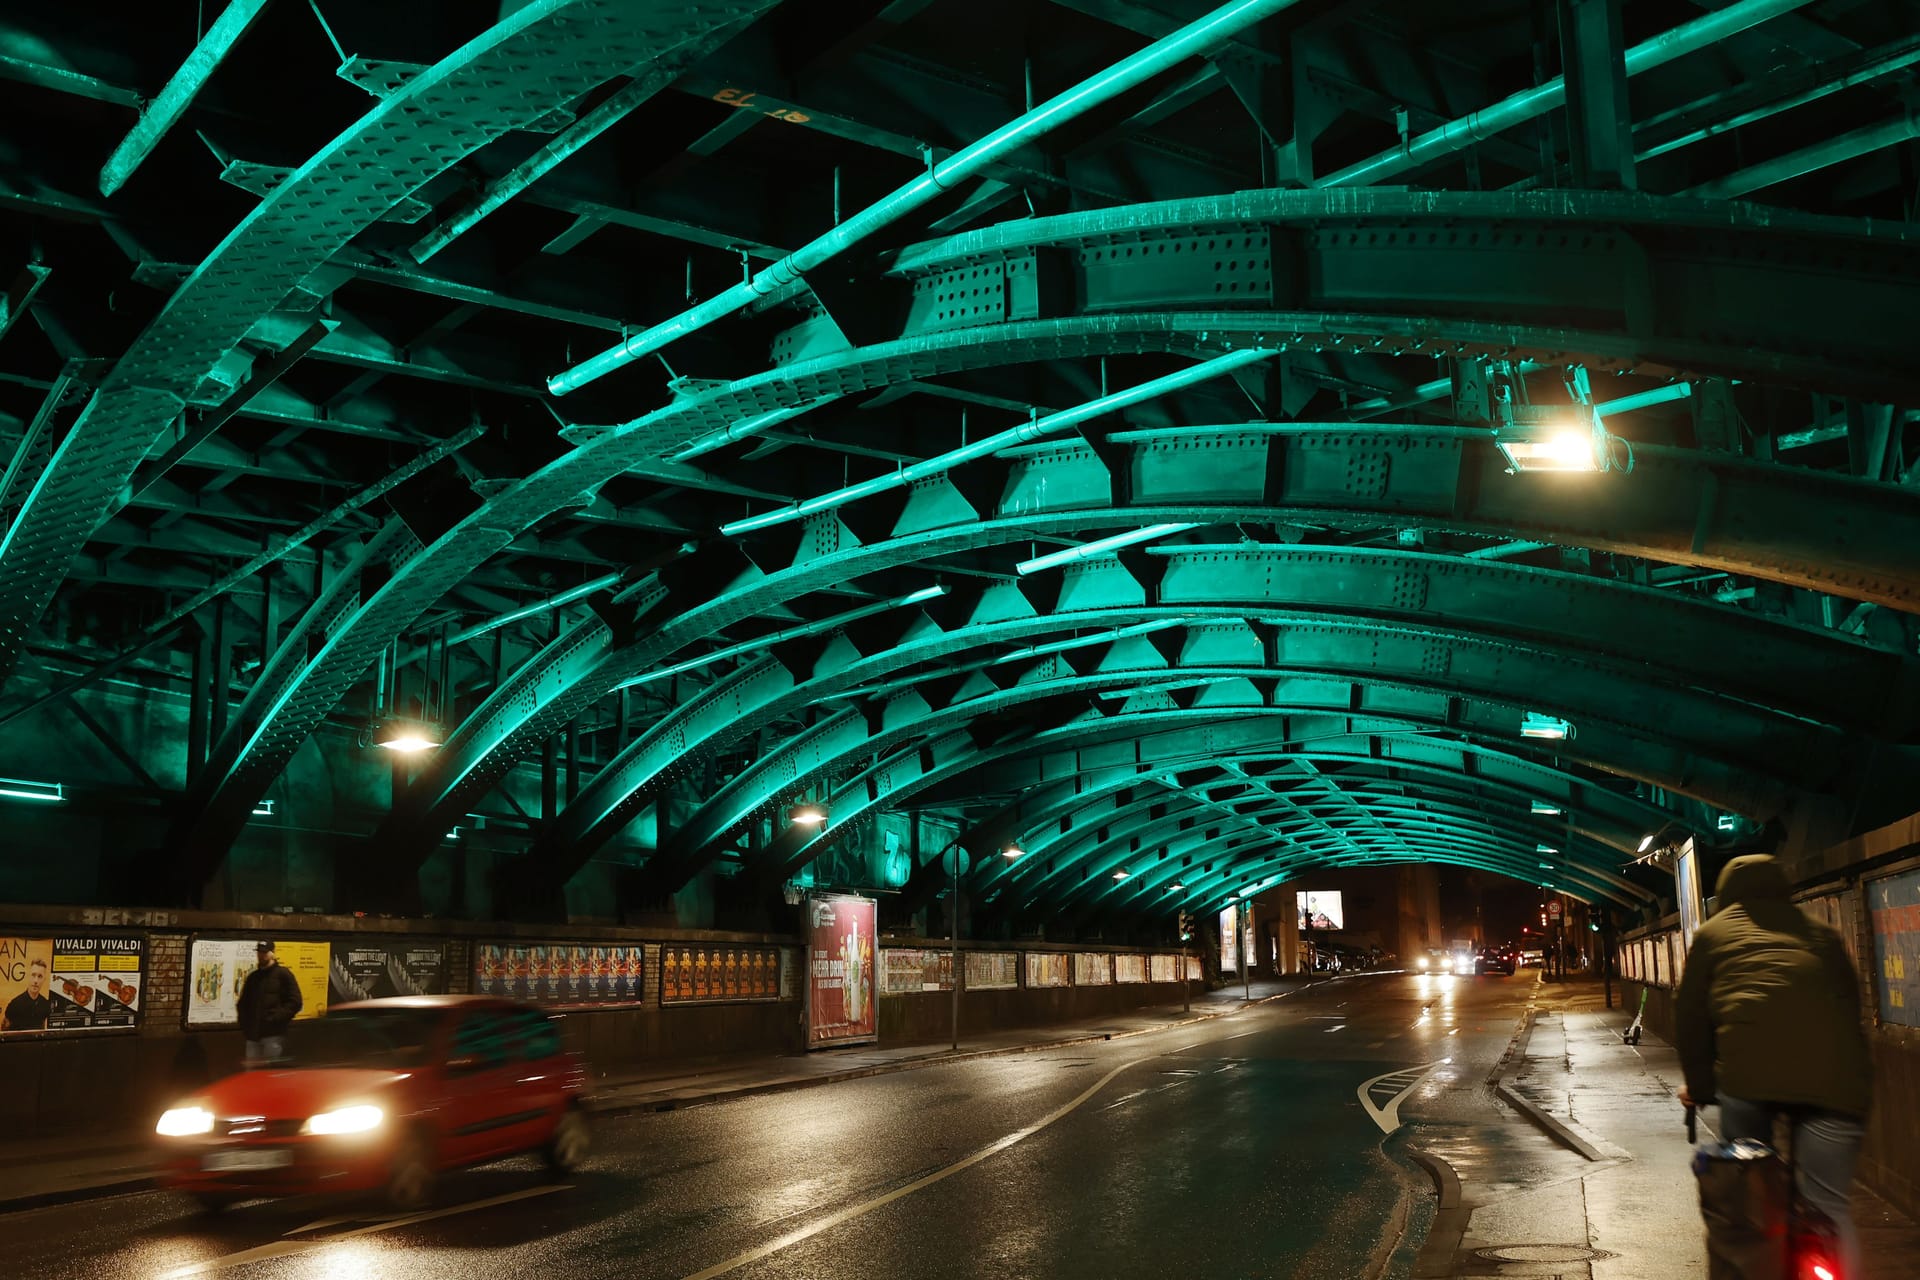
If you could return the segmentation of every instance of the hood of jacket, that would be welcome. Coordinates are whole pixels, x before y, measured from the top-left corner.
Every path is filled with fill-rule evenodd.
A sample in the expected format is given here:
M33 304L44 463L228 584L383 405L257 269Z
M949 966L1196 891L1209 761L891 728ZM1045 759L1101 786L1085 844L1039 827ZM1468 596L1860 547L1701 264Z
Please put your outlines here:
M1791 894L1791 887L1783 869L1772 855L1755 854L1737 857L1728 862L1719 875L1716 886L1719 908L1723 910L1738 903L1750 904L1765 901L1787 902Z

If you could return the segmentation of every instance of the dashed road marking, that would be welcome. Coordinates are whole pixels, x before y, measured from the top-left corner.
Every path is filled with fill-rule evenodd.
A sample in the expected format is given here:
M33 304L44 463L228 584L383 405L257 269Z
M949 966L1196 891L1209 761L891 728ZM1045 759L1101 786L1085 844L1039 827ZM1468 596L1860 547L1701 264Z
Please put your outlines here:
M1443 1059L1426 1065L1405 1068L1374 1077L1362 1083L1357 1090L1358 1097L1369 1116L1388 1135L1400 1125L1398 1110L1403 1100L1428 1074L1451 1060Z

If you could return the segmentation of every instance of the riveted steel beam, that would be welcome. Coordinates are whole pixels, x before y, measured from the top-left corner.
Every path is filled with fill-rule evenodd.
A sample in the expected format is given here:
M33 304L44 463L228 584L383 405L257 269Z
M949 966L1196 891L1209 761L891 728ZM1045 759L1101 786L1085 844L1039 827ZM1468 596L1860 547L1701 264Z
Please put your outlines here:
M1920 597L1920 570L1907 552L1920 525L1920 499L1909 492L1720 456L1642 449L1636 472L1584 490L1562 484L1512 484L1492 447L1479 437L1334 426L1311 432L1256 424L1231 434L1261 441L1257 468L1217 468L1215 488L1198 494L1135 483L1127 520L1330 520L1343 511L1393 512L1411 522L1584 545L1720 567L1893 601ZM834 353L692 396L602 435L499 494L405 567L333 635L309 674L315 689L344 687L403 626L522 530L639 461L659 457L743 417L864 389L966 369L1121 351L1167 351L1197 358L1255 338L1244 314L1214 313L1021 322ZM768 581L686 609L566 695L585 703L725 623L834 582L1005 539L1016 514L1032 532L1086 527L1077 507L1099 504L1071 486L1051 491L1040 483L1042 462L1015 460L1022 482L1005 502L983 510L942 500L947 511L930 529L927 501L918 496L904 507L900 535L865 549L842 523L810 524L795 569L766 574ZM318 697L300 700L303 716L322 714ZM1403 350L1423 349L1430 339L1402 336ZM1466 325L1476 342L1494 340L1484 326ZM1075 483L1110 484L1105 470ZM1451 351L1467 339L1458 336L1432 349ZM1348 480L1350 464L1370 479ZM287 737L307 731L289 722Z
M1119 567L1096 563L1075 568L1050 612L1034 618L1019 585L991 586L980 596L967 625L948 632L924 632L877 653L840 649L800 680L784 666L766 659L724 680L698 702L663 721L588 784L581 809L565 815L535 855L569 869L639 812L666 770L807 704L832 698L893 671L928 662L959 672L992 660L957 661L966 649L1020 642L1060 628L1120 627L1152 620L1180 624L1265 615L1333 621L1366 615L1515 637L1577 655L1614 655L1677 682L1897 740L1912 733L1913 661L1833 635L1610 580L1491 563L1393 552L1242 546L1169 548L1159 602L1150 608ZM449 808L420 823L422 832L441 831ZM389 840L389 856L406 856Z
M168 857L161 871L168 881L152 886L170 902L196 902L202 886L222 862L258 798L282 771L285 757L257 749L263 737L277 723L273 713L293 694L312 647L359 604L368 575L417 551L419 544L401 518L391 518L356 548L352 557L281 640L185 794L167 842ZM224 690L224 678L218 678L215 689Z
M534 0L395 91L267 195L187 279L116 364L56 453L46 473L0 544L0 682L9 673L30 631L102 512L201 382L288 294L358 234L428 180L491 140L525 125L636 64L651 60L687 62L707 50L711 36L770 6L770 0L697 0L693 4L624 0Z
M1388 631L1358 627L1290 628L1278 666L1269 666L1256 645L1243 664L1217 665L1219 658L1143 666L1113 665L1085 675L1053 658L1039 665L1011 689L980 693L937 709L913 691L873 713L871 729L850 714L835 734L784 745L755 764L749 789L731 788L724 809L710 805L686 825L695 842L754 817L795 787L841 771L854 759L884 759L903 745L947 732L947 726L1020 708L1031 717L1030 703L1105 690L1138 691L1149 696L1138 705L1151 706L1152 680L1218 680L1200 711L1225 719L1279 705L1293 707L1317 693L1333 705L1418 706L1423 699L1438 699L1437 715L1489 737L1518 738L1519 709L1503 702L1501 681L1472 674L1474 642L1460 641L1444 689L1430 686L1424 638L1403 651ZM1658 695L1639 689L1639 674L1623 666L1583 696L1577 664L1568 662L1548 699L1552 710L1577 721L1586 744L1612 738L1614 748L1595 760L1579 742L1566 752L1628 777L1651 758L1674 751L1726 761L1776 794L1821 786L1840 746L1834 735L1816 734L1797 745L1813 778L1772 773L1795 750L1796 731L1781 723L1777 737L1723 708L1709 722L1696 720L1687 693L1674 689ZM1659 713L1637 718L1654 723L1625 730L1614 716L1642 697ZM1530 661L1517 646L1496 646L1502 667ZM1762 739L1746 752L1729 751L1730 744L1757 732ZM1298 645L1313 651L1297 668L1289 659ZM1270 678L1274 692L1265 694L1250 677ZM1692 782L1683 779L1671 789L1686 793ZM675 869L697 865L683 854Z
M1205 713L1150 711L1117 717L1123 725L1096 718L1076 720L1039 730L1027 740L983 749L964 733L941 733L912 748L882 758L840 784L828 796L830 816L825 827L807 833L791 829L764 853L780 874L791 874L817 854L824 843L878 809L895 806L929 789L998 763L1030 761L1037 753L1057 752L1064 746L1072 756L1109 761L1139 740L1168 736L1154 733L1182 720L1191 720ZM1211 739L1216 750L1232 751L1232 742L1264 727L1256 719L1208 723L1183 732ZM1245 833L1225 840L1256 841L1259 848L1271 848L1275 841ZM1155 768L1141 759L1143 779ZM1446 860L1437 847L1428 860ZM1287 710L1270 709L1274 716L1288 716Z

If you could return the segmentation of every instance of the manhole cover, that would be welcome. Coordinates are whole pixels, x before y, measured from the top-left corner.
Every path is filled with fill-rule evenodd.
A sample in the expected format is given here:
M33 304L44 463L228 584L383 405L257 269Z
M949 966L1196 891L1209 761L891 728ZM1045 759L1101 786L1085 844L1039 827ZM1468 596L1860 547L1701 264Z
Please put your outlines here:
M1617 1256L1607 1251L1574 1244L1524 1244L1520 1245L1489 1247L1474 1251L1475 1256L1481 1260L1493 1262L1582 1262L1606 1259Z

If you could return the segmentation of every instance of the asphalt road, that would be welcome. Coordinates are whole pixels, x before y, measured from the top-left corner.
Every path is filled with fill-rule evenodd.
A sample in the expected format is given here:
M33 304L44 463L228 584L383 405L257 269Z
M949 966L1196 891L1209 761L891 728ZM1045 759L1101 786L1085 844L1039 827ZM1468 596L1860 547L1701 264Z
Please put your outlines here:
M1431 1216L1430 1182L1401 1156L1392 1124L1444 1118L1503 1052L1533 980L1520 978L1452 979L1373 974L1321 985L1227 1018L1114 1042L948 1065L672 1112L602 1118L589 1167L563 1183L548 1182L529 1159L448 1175L434 1210L398 1219L369 1203L309 1199L252 1204L209 1218L164 1192L125 1195L0 1215L7 1277L115 1280L211 1275L280 1280L619 1277L641 1280L920 1277L1362 1276L1403 1271Z

